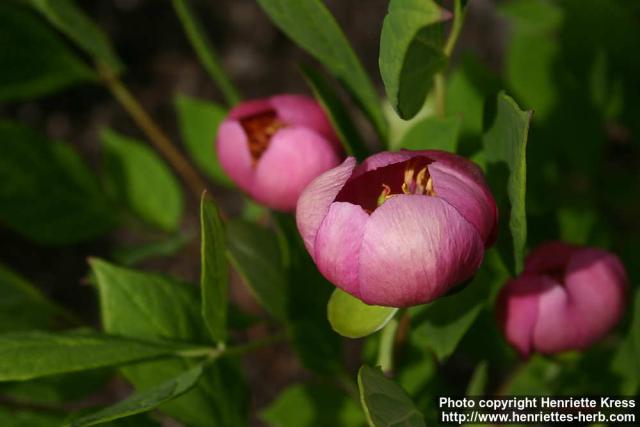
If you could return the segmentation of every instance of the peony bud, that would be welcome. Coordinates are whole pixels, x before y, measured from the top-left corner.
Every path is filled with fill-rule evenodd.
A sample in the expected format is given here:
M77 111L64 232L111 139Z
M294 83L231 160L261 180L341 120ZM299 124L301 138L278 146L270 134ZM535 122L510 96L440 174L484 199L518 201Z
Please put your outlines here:
M302 191L312 180L323 172L339 164L341 157L341 151L338 139L321 107L313 100L305 96L293 95L282 95L269 98L245 102L232 109L228 116L220 125L216 142L218 157L222 168L239 187L257 201L271 208L282 211L290 211L294 209L298 198Z
M509 281L501 291L498 301L499 322L509 343L525 358L535 351L548 354L567 350L584 349L606 335L618 322L623 311L627 278L624 268L617 256L600 249L576 246L557 241L538 246L527 258L524 271L520 276Z
M426 303L444 294L454 286L473 276L482 262L485 248L495 240L497 229L497 207L479 168L469 161L456 155L440 151L382 152L370 157L357 167L353 158L348 158L342 165L326 172L311 183L304 191L298 202L296 214L298 227L306 247L323 275L338 287L368 304L397 307L402 307Z

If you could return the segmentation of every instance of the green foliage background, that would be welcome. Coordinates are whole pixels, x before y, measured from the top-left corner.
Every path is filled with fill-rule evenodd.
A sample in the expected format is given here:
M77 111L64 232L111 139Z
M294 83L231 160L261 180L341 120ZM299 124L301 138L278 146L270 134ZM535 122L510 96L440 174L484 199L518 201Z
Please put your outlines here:
M474 1L391 0L376 7L389 13L364 25L375 29L375 37L352 44L348 24L334 18L332 10L350 6L357 21L369 18L358 1L341 7L316 0L260 0L245 6L278 29L269 55L283 55L299 82L325 108L347 153L361 159L378 149L444 149L471 158L484 169L502 212L499 241L469 285L457 293L406 311L367 306L333 289L318 272L301 244L292 216L270 212L241 196L219 166L212 146L219 124L241 95L219 60L227 42L213 27L218 21L233 25L227 8L180 0L151 7L172 24L213 88L204 94L174 90L152 114L126 84L153 70L111 39L114 25L106 25L98 6L71 0L6 0L0 3L0 406L2 426L156 426L169 417L187 426L418 426L437 422L435 395L637 395L640 388L640 202L640 8L637 2L618 0L513 0L481 2L492 11L488 18ZM521 270L527 252L541 242L560 238L572 243L602 247L619 254L630 276L629 304L622 322L605 340L584 351L520 361L495 326L494 301L502 284ZM110 96L121 106L121 118L93 132L89 146L61 140L50 128L28 118L34 104L52 118L69 104L96 105ZM499 51L498 59L477 48L483 18L500 27L487 48ZM58 260L71 257L73 283L57 290ZM270 90L284 91L287 83L275 79L282 65L276 60L260 72L272 79ZM287 359L293 367L274 383L262 372ZM377 58L361 57L359 50L375 51ZM244 90L248 98L271 94ZM87 118L78 112L73 128Z

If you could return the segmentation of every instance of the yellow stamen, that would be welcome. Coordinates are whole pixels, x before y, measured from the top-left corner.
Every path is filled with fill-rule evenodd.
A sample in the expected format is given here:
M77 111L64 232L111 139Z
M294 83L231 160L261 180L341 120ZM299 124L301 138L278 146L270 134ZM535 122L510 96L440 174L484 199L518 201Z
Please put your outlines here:
M406 194L425 195L434 196L435 194L432 178L428 174L427 166L425 166L419 170L417 174L415 173L417 162L412 159L407 165L404 172L404 181L401 187L403 193Z

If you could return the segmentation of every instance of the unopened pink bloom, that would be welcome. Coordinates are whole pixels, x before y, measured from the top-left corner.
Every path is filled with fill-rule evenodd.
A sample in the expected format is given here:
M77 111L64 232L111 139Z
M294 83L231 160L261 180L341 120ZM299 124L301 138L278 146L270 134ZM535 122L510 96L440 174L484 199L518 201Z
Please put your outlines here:
M626 272L618 257L606 251L589 247L580 247L557 241L538 246L527 258L524 272L518 277L508 282L499 294L498 305L499 321L507 340L525 358L535 351L547 354L569 350L584 349L606 335L619 322L624 306L624 297L627 280Z
M369 304L402 307L426 303L444 294L454 286L473 276L482 262L485 248L495 240L497 229L497 207L479 168L464 158L446 152L429 150L419 151L384 152L371 156L358 166L352 157L339 166L324 173L307 187L298 202L296 213L298 227L306 247L323 275L336 286Z
M340 163L341 151L338 139L323 111L316 101L307 97L298 95L281 95L268 98L245 102L232 109L228 116L220 125L216 141L217 153L222 168L239 187L257 201L273 209L284 211L292 211L301 192L316 176Z

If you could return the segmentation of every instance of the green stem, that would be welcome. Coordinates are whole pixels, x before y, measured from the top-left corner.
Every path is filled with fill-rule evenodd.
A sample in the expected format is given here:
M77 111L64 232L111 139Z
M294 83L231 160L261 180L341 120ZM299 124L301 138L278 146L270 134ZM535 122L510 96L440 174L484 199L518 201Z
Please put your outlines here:
M434 76L434 91L435 113L437 117L446 117L446 101L445 103L446 89L444 75L441 73L439 73Z
M444 49L443 49L446 56L450 57L456 44L462 29L463 24L466 16L466 8L463 8L462 5L461 0L455 0L454 7L454 17L452 26L447 40Z
M452 54L462 29L466 14L466 8L462 8L462 0L455 0L454 5L454 16L452 26L443 50L444 54L450 58ZM444 117L446 113L445 101L446 95L446 87L443 72L437 74L434 78L435 113L439 117Z
M192 165L176 147L139 102L117 76L109 66L103 63L97 63L97 71L102 81L140 129L144 132L150 142L164 157L184 181L198 200L207 189L206 183ZM212 194L208 190L206 194Z
M191 10L187 0L172 0L173 5L177 15L191 44L203 66L212 78L217 84L230 107L236 104L240 101L241 97L229 78L224 71L212 47L200 25L194 16Z
M196 347L176 352L177 356L188 358L199 358L206 357L207 359L214 360L221 357L236 356L244 354L263 347L269 346L286 338L286 334L282 332L277 334L269 336L236 346L226 347L222 346L214 347Z
M394 360L395 338L399 323L398 319L393 317L381 331L377 363L381 368L384 373L389 373L393 371Z

